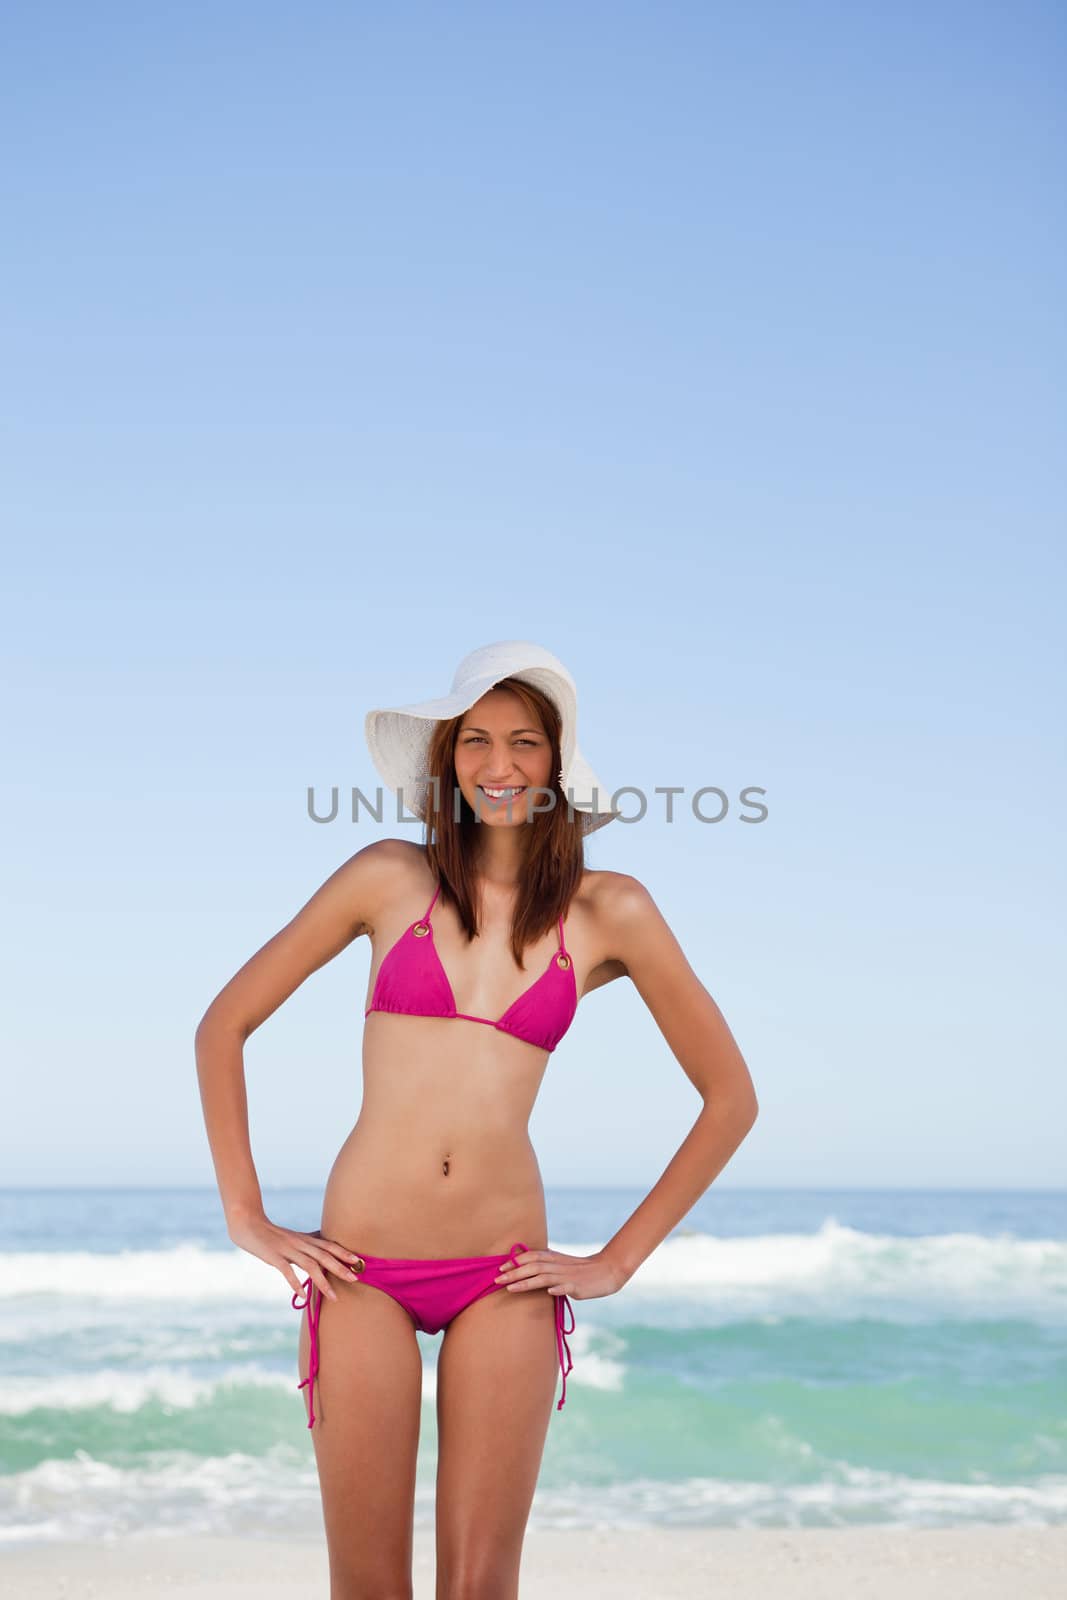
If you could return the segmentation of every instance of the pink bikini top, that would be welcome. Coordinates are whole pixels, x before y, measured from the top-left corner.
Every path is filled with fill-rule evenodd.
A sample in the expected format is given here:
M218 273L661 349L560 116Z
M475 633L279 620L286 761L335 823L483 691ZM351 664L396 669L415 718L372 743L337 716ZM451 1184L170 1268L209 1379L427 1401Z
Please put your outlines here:
M453 990L436 951L429 916L440 891L440 882L423 918L409 926L390 949L379 968L371 1002L364 1017L376 1010L411 1015L456 1018L485 1023L551 1053L568 1030L577 1009L578 999L572 961L564 946L562 917L559 921L559 946L546 971L513 1002L498 1020L457 1012Z

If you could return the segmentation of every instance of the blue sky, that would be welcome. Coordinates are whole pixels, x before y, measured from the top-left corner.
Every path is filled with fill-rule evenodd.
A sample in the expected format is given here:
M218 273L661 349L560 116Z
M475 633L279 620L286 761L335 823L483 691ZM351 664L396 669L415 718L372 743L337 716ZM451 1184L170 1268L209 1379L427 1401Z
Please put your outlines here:
M721 785L733 802L724 821L611 823L588 843L589 866L631 872L647 884L733 1029L757 1084L762 1115L720 1184L1041 1185L1064 1181L1063 518L1063 22L1058 7L705 5L28 7L7 20L0 106L5 242L0 444L7 551L2 637L6 692L4 1054L14 1083L0 1137L7 1183L212 1182L195 1081L192 1030L211 996L355 848L410 826L310 822L306 788L377 784L361 732L365 710L443 693L462 654L495 638L535 638L563 657L579 682L581 746L606 785ZM589 995L548 1070L531 1128L546 1183L654 1183L700 1104L631 984ZM359 1040L370 949L362 939L305 983L246 1047L254 1151L263 1183L321 1182L359 1108ZM742 822L744 787L766 789L767 821Z

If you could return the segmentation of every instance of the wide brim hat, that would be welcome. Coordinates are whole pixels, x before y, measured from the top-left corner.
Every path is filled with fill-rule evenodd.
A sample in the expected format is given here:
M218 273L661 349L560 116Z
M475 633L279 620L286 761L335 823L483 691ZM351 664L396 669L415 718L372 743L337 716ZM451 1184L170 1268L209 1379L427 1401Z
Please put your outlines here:
M400 795L405 806L424 821L433 790L427 769L429 746L436 722L460 715L503 679L514 677L540 690L555 704L561 719L561 783L564 799L576 812L585 835L613 820L619 813L611 808L611 798L581 754L577 742L577 690L574 680L561 661L544 647L528 641L502 641L483 646L464 657L456 669L449 694L411 705L372 710L365 717L365 737L376 768L389 788Z

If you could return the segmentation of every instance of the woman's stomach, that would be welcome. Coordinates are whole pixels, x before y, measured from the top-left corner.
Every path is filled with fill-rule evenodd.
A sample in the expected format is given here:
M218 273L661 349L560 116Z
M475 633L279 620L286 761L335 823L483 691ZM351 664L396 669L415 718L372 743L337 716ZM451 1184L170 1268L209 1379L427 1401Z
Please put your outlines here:
M544 1190L536 1154L528 1134L528 1119L545 1064L540 1052L497 1034L482 1044L460 1038L456 1024L435 1019L440 1027L454 1030L431 1052L378 1048L365 1055L363 1104L358 1120L334 1161L324 1196L321 1232L351 1249L377 1255L441 1257L505 1254L518 1239L533 1249L548 1244Z

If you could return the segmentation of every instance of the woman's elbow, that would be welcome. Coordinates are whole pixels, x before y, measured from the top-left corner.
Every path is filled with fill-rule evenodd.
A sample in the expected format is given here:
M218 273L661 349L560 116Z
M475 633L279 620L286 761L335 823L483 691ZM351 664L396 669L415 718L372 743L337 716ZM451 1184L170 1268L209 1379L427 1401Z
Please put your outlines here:
M705 1098L706 1104L715 1107L720 1114L728 1114L731 1120L739 1126L743 1133L747 1133L756 1121L759 1113L758 1099L750 1082L739 1082L734 1084L719 1086Z
M235 1037L243 1043L251 1030L247 1023L234 1012L232 1008L216 997L201 1016L194 1033L194 1049L198 1052L223 1037Z

